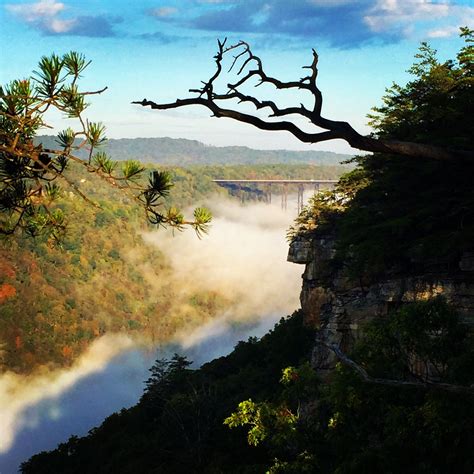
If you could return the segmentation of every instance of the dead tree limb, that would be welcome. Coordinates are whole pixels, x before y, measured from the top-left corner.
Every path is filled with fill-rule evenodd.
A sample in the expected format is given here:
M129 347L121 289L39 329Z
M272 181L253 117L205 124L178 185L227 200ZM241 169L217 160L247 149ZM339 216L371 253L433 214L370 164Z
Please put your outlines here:
M463 394L474 395L474 388L472 387L443 383L423 381L412 381L391 379L379 378L370 376L364 368L351 359L338 347L336 345L327 343L317 338L316 343L321 345L332 351L343 364L351 368L366 382L371 383L397 387L412 387L430 389L437 389L454 393Z
M249 124L263 130L276 131L288 131L303 143L317 143L335 139L345 140L353 148L370 152L381 152L416 157L424 157L439 160L452 160L458 158L474 158L473 151L455 150L419 143L380 139L361 135L348 122L330 120L322 116L323 95L317 85L318 67L318 53L313 49L313 58L311 64L303 69L309 69L309 74L296 81L281 81L265 73L261 59L253 54L248 43L242 41L230 46L226 46L226 40L218 42L218 52L214 57L217 69L208 81L202 81L202 88L188 90L198 96L167 103L158 103L145 99L131 103L159 110L164 110L196 105L207 107L215 117L225 117ZM299 107L279 108L275 102L268 100L261 100L243 93L239 88L250 85L256 80L256 87L267 83L279 90L294 89L307 91L312 97L312 107L307 109L302 103ZM316 127L325 131L314 133L305 132L291 121L269 121L237 110L224 108L219 104L227 100L236 100L240 103L253 104L257 110L270 109L268 118L285 117L292 115L303 117ZM224 57L232 52L236 53L233 58L228 73L235 69L238 63L243 62L236 73L237 81L227 84L227 91L221 93L215 92L215 82L222 74Z

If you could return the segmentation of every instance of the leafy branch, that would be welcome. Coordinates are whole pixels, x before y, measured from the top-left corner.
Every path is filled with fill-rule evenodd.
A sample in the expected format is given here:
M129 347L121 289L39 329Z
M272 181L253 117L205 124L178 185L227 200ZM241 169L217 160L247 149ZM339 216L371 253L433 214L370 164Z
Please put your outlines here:
M194 220L186 220L178 209L163 209L163 199L169 194L172 184L169 174L162 171L151 171L148 182L145 177L147 170L138 161L130 160L120 166L100 148L107 142L105 125L100 122L90 122L84 115L89 105L85 97L102 94L108 87L93 91L80 91L79 79L90 63L82 54L73 51L62 56L54 55L42 57L30 79L14 80L4 86L0 86L0 234L7 235L22 231L34 236L44 233L56 240L65 227L65 219L59 217L58 209L53 209L54 204L61 195L61 186L54 181L61 180L69 188L90 204L96 206L67 175L69 161L76 162L108 183L126 193L143 207L148 220L151 224L176 228L180 230L188 226L193 227L199 236L207 232L212 217L208 210L199 208L194 210ZM45 119L45 114L50 110L56 110L77 121L77 129L68 128L59 132L56 138L58 149L46 149L33 141L41 128L50 128ZM78 150L85 150L88 158L82 159L77 156Z

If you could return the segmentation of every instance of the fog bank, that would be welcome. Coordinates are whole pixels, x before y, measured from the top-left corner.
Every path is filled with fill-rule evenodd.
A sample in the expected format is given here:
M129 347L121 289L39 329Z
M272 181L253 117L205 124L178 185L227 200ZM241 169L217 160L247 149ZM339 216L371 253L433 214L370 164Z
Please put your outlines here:
M173 273L173 284L182 291L190 294L209 291L214 291L227 300L225 313L219 317L226 322L238 321L243 322L255 321L268 314L290 314L299 307L299 295L301 284L301 267L287 262L288 244L286 240L286 232L294 216L289 212L284 212L279 207L259 203L242 206L234 201L221 201L217 203L205 203L212 210L214 217L210 233L199 240L192 231L181 232L161 231L144 234L145 240L158 246L171 262Z
M49 399L53 400L73 386L80 380L92 373L101 371L114 356L127 349L131 348L133 344L131 339L122 335L106 335L92 343L86 352L75 361L72 367L66 369L50 371L45 369L29 376L20 375L9 372L0 375L0 423L1 427L0 434L0 454L9 450L14 440L15 433L25 426L34 426L38 421L34 418L26 418L24 414L28 407L35 405L42 400ZM49 408L49 416L54 419L60 416L60 408L53 404Z
M172 317L185 314L190 310L188 301L192 295L210 292L218 294L222 301L223 311L213 317L207 314L200 318L181 318L185 324L160 350L145 349L126 335L106 335L95 341L89 348L70 368L54 370L45 368L26 377L8 372L0 376L0 473L5 474L17 471L11 468L40 450L52 449L73 434L83 435L113 412L135 403L142 392L148 369L157 357L171 356L174 351L188 355L197 365L230 352L237 342L250 336L262 336L279 319L291 313L299 307L299 300L301 267L286 262L288 247L285 234L294 216L289 209L285 214L277 205L253 204L242 206L238 203L227 201L206 203L213 213L214 219L209 235L199 240L191 230L181 233L161 230L144 234L144 239L151 245L156 245L170 261L171 273L167 274L166 285L159 281L155 282L157 293L172 285L174 294L180 295L170 309Z

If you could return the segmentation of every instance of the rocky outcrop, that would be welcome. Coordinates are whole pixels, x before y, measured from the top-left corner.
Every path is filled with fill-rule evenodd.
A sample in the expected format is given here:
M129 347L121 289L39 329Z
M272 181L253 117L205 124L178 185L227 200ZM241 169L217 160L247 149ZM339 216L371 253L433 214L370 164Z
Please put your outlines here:
M394 269L387 271L383 278L372 282L357 281L350 277L344 266L335 262L335 235L298 236L290 245L288 261L305 265L303 285L300 297L305 323L317 330L317 338L329 344L335 344L346 353L350 351L355 341L361 334L365 323L371 319L387 315L389 311L405 303L425 299L441 294L455 307L466 322L473 324L474 306L474 253L470 252L462 255L454 269L434 261L424 263L422 268L415 273L408 275ZM316 344L313 354L313 364L322 375L334 367L336 359L332 351L320 344Z

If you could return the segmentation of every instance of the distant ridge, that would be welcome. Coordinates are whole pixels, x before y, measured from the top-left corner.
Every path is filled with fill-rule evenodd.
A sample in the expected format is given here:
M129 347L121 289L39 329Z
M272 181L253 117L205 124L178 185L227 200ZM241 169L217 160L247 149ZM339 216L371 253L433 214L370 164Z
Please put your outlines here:
M258 150L242 146L229 146L219 147L207 145L195 140L181 139L176 139L165 137L155 138L135 138L109 139L101 149L107 152L116 160L136 159L143 162L156 163L166 165L181 166L223 164L235 165L240 164L303 164L336 165L351 158L352 155L323 151ZM42 142L45 148L57 148L54 136L45 135L37 137L36 142Z

